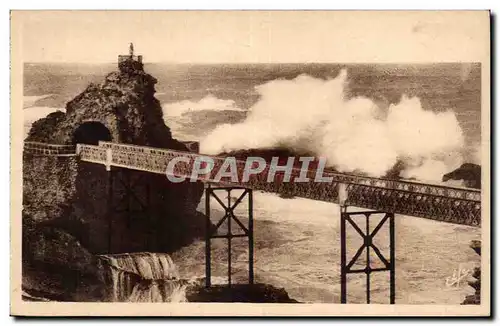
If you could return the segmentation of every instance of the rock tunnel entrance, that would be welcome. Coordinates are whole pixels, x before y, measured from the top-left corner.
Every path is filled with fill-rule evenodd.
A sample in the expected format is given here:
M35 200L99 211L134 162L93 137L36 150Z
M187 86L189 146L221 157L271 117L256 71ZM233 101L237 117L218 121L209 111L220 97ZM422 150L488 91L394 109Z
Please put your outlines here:
M81 143L80 144L98 145L99 141L112 141L111 133L108 128L103 125L102 123L94 121L86 122L82 124L74 131L73 136L72 143L75 144Z

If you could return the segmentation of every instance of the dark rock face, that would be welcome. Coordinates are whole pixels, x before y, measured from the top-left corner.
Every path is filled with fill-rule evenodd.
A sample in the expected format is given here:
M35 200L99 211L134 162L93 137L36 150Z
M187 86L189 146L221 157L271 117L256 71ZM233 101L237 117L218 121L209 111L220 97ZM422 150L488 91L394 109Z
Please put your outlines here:
M103 295L102 289L104 284L97 266L97 259L81 245L75 238L65 231L48 223L36 223L31 217L23 216L23 238L23 267L22 271L23 277L22 290L31 295L54 300L65 301L92 301L101 299Z
M34 123L26 140L60 144L71 144L76 129L85 122L99 122L109 130L113 141L117 142L184 150L186 149L181 143L173 139L169 129L163 122L163 115L160 103L154 96L155 91L154 86L158 82L155 78L134 66L133 62L129 62L130 66L122 71L109 73L102 84L90 84L85 91L66 104L66 113L56 112Z
M53 256L60 256L61 260L89 262L91 256L97 254L142 251L171 252L191 242L204 233L205 217L195 211L203 192L203 185L198 182L170 183L165 176L117 168L108 173L104 166L80 161L75 157L39 156L25 153L23 159L23 219L29 220L35 233L27 233L23 243L23 270L53 275L59 263L51 260ZM159 102L154 96L156 79L143 71L142 66L133 61L123 61L119 71L108 74L102 84L90 84L84 91L66 104L66 113L56 112L34 123L26 140L54 144L72 144L79 142L94 144L101 140L187 151L186 146L173 138L169 129L164 123L162 109ZM86 274L85 266L76 264L70 270ZM43 284L38 281L33 284ZM58 286L46 285L53 288Z
M71 198L75 196L76 192L76 182L78 166L76 157L36 156L28 154L24 154L23 159L23 207L24 213L39 222L49 220L63 216L67 216L71 210L72 203Z
M285 289L281 288L277 288L271 285L265 284L256 284L252 285L246 284L234 284L230 287L223 285L219 285L208 288L203 287L203 286L188 288L186 295L186 297L189 302L235 302L258 303L299 303L297 300L291 299Z
M442 181L455 180L463 180L466 186L472 188L481 189L481 166L476 164L468 163L464 163L457 169L449 173L444 175Z

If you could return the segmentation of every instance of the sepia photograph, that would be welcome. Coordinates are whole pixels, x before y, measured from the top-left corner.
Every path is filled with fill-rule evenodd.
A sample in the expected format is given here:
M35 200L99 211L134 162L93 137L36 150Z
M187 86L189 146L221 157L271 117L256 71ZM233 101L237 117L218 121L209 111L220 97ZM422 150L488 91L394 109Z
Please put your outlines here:
M49 316L270 315L374 316L409 315L486 316L490 314L490 13L486 11L11 11L11 315Z

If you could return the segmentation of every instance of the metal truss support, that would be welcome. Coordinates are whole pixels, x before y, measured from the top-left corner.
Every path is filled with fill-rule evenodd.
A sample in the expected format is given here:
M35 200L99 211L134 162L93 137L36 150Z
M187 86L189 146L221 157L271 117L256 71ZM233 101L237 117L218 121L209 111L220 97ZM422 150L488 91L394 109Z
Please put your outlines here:
M110 165L106 167L108 181L107 192L107 208L108 230L108 252L112 253L113 245L113 219L116 214L124 214L127 219L127 225L130 229L132 220L132 214L139 213L144 216L149 216L150 190L149 184L146 181L145 185L144 200L141 200L134 190L134 187L143 180L142 176L137 177L133 183L131 179L131 174L137 172L125 169L116 170L112 170ZM114 195L116 183L119 183L123 187L124 197L119 199ZM130 204L132 200L138 203L140 209L133 210Z
M390 213L377 211L367 211L347 212L347 206L341 207L341 304L347 303L347 274L366 273L366 303L370 304L370 277L371 273L376 272L389 271L390 294L389 296L390 304L395 304L395 226L394 213ZM349 261L347 261L347 241L346 226L348 222L363 239L363 244ZM390 257L388 261L372 241L375 236L388 220L389 224L389 253ZM380 268L372 268L370 262L370 250L371 248L385 266ZM366 264L364 269L353 269L354 265L363 252L366 251ZM372 231L370 233L370 217L375 214L385 214ZM365 230L364 232L356 222L355 215L365 216Z
M227 240L228 285L230 288L232 283L231 278L232 274L231 257L232 252L231 241L234 238L248 237L248 262L249 266L248 273L248 283L253 285L254 281L253 259L254 261L253 214L253 190L242 187L211 187L209 184L205 191L205 210L206 218L205 251L206 263L205 261L206 273L205 284L207 288L211 286L211 240L221 238ZM235 208L240 204L246 196L248 199L248 226L245 226L234 213ZM224 216L219 220L215 226L212 226L211 219L211 198L215 199L225 211ZM231 190L243 190L242 194L233 203L231 199ZM218 230L225 221L227 221L227 232L219 235ZM232 225L233 220L239 226L240 232L233 234ZM217 192L225 192L227 196L227 203L226 205Z

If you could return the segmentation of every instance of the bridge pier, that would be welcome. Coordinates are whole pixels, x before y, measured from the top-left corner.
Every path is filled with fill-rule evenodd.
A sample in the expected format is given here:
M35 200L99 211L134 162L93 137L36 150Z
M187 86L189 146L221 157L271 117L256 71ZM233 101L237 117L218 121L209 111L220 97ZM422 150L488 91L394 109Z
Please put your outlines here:
M390 304L395 304L395 222L394 213L390 213L378 211L353 211L349 212L347 206L341 206L341 266L340 270L341 274L340 280L341 284L341 304L347 303L347 275L350 274L366 273L366 303L369 304L371 299L370 286L370 277L373 272L389 271L389 300ZM347 259L347 236L346 227L349 223L363 239L363 243L349 261ZM373 240L375 236L387 222L389 225L389 260L384 256L378 247L374 244ZM370 249L374 250L373 251L383 264L383 267L373 268L370 259ZM353 268L361 256L364 250L366 254L365 268L360 269ZM375 215L383 216L372 230L370 230L370 220ZM353 218L356 216L364 216L365 231L363 231L358 223L360 218Z
M205 255L206 259L205 264L206 269L205 284L207 288L211 286L211 239L227 239L228 286L231 287L232 283L232 268L231 264L232 246L231 240L235 238L248 237L248 280L249 284L254 284L253 257L254 252L253 245L253 194L252 189L241 187L213 187L209 184L205 189L205 212L206 216L205 251ZM245 226L233 212L246 196L248 200L248 226ZM214 227L212 227L211 218L211 198L215 199L225 211L224 215L217 223ZM231 199L231 190L243 190L243 192L233 203ZM231 221L235 221L241 231L233 234ZM220 234L218 231L225 221L227 224L227 230L225 234ZM227 195L227 205L219 196L218 193L225 192Z
M144 199L144 203L133 190L136 184L140 184L143 177L139 174L133 182L131 176L134 171L123 169L119 171L114 168L111 168L111 150L108 149L106 168L107 176L107 215L108 245L108 253L113 253L113 219L118 214L124 213L125 215L127 227L129 228L132 223L133 214L139 213L143 216L149 217L150 193L150 189L149 184L145 183ZM124 196L121 200L116 200L114 194L117 183L122 185ZM131 202L132 200L136 202L141 209L131 209ZM148 236L148 241L145 246L151 251L151 247ZM158 247L158 240L156 235L155 238L155 246Z

